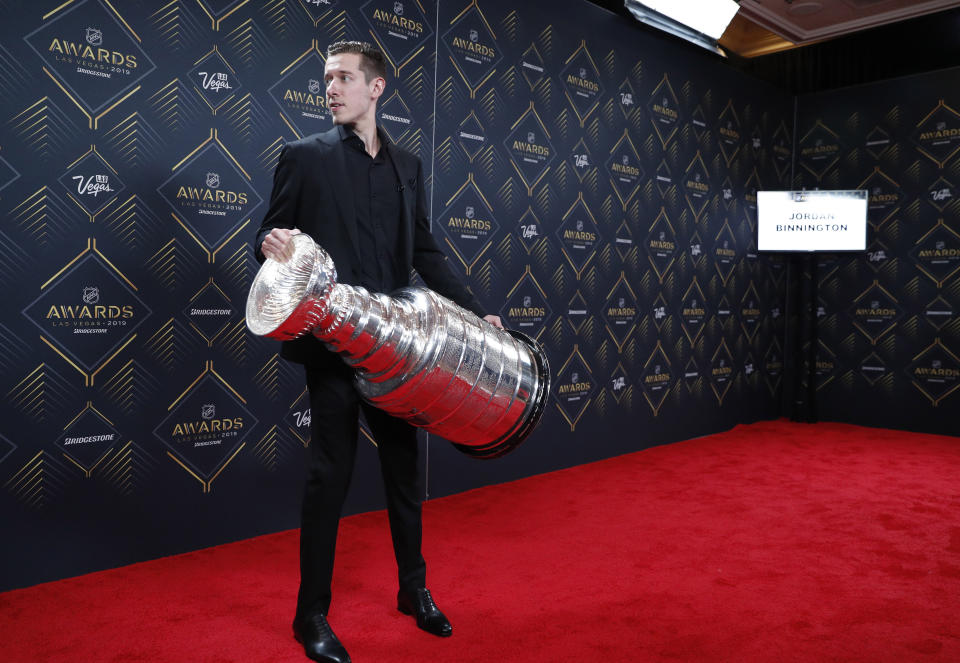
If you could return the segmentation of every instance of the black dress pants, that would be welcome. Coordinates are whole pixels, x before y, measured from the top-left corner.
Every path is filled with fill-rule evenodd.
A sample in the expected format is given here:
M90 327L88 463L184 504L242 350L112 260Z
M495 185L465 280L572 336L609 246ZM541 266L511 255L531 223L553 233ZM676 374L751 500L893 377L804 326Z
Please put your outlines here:
M425 563L421 553L422 523L422 491L419 479L417 434L414 427L364 403L353 386L352 369L338 360L336 368L319 370L308 366L306 372L311 408L311 441L309 447L309 462L301 515L300 552L301 580L297 603L297 617L316 612L328 614L331 600L331 584L339 519L352 476L357 447L359 427L358 417L361 408L376 442L385 490L389 522L398 569L399 588L408 591L425 586Z

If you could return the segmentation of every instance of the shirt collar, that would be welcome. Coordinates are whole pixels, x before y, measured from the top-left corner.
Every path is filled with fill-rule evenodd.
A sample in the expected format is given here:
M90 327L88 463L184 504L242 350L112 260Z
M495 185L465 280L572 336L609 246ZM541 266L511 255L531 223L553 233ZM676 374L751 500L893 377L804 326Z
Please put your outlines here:
M345 141L351 138L355 138L359 139L359 136L352 130L341 124L342 125L336 125L341 141ZM390 144L389 138L381 127L377 126L377 134L382 147Z

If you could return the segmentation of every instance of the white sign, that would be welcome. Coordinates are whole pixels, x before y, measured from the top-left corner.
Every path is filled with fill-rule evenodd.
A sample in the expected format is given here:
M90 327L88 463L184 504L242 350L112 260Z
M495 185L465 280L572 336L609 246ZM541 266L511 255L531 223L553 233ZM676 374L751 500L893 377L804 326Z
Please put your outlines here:
M864 190L834 191L818 191L757 191L758 237L757 247L759 251L865 251L867 243L867 222L868 192Z

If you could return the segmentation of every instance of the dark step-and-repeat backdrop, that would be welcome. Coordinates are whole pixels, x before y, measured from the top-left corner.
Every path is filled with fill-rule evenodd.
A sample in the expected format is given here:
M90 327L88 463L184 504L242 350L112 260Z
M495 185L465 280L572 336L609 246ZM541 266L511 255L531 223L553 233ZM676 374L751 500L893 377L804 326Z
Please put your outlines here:
M808 374L818 416L826 419L960 436L957 390L960 386L960 69L949 70L804 97L800 102L797 136L796 187L868 189L868 247L866 253L821 255L807 267L815 282L813 306L817 333L803 353L811 358Z
M543 342L553 368L553 390L542 425L519 450L494 462L471 461L440 439L424 441L428 496L434 497L726 429L737 423L777 416L782 383L787 260L756 254L756 189L788 187L792 160L794 98L733 72L714 58L638 32L622 19L580 2L480 0L174 0L167 2L89 0L1 2L4 17L0 47L0 208L0 281L5 311L0 326L3 403L0 448L0 508L4 537L0 590L297 526L302 467L310 416L301 369L279 359L276 344L247 334L242 317L246 294L257 267L250 244L268 203L273 169L283 143L330 127L322 86L325 46L348 37L377 43L389 58L390 82L378 110L380 123L393 140L422 157L429 180L433 228L452 265L492 313ZM382 498L373 445L364 440L347 511L379 508Z

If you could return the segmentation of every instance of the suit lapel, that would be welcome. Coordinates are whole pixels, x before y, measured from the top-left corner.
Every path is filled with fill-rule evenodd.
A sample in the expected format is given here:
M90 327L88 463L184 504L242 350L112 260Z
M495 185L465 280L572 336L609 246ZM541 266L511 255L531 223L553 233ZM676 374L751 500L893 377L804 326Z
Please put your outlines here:
M334 128L322 135L322 139L331 149L334 167L331 172L326 174L330 177L337 208L341 222L346 226L357 260L360 256L359 237L356 221L356 213L354 201L354 192L347 176L346 162L343 143L338 128Z

